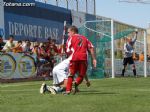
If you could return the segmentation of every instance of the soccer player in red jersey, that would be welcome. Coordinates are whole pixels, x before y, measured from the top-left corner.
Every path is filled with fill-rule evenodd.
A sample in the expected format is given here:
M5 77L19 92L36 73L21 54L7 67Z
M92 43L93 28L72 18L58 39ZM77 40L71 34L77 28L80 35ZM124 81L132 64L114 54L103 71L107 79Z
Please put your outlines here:
M94 50L94 46L92 44L85 36L81 35L78 34L78 28L74 26L70 26L72 27L69 27L68 32L69 37L66 44L66 53L70 54L71 55L70 57L71 59L69 67L69 73L70 71L68 78L67 86L66 89L66 93L64 94L70 94L72 89L72 84L74 75L78 72L79 74L77 78L76 77L74 85L75 87L74 94L76 93L76 89L79 84L81 84L82 81L86 74L87 68L88 53L89 51L92 57L93 67L96 67L96 60Z

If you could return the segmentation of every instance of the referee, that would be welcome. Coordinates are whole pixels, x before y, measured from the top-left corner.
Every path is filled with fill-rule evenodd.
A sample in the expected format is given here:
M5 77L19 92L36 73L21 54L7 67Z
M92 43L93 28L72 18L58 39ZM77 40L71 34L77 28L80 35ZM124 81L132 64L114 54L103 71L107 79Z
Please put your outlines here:
M133 54L133 50L134 50L133 46L135 43L137 39L137 35L138 33L136 30L135 35L133 39L130 37L129 36L126 40L126 43L124 45L124 54L123 65L122 74L121 74L123 78L124 76L124 75L127 65L128 64L132 65L132 68L134 76L136 77L136 69L134 61L132 56Z

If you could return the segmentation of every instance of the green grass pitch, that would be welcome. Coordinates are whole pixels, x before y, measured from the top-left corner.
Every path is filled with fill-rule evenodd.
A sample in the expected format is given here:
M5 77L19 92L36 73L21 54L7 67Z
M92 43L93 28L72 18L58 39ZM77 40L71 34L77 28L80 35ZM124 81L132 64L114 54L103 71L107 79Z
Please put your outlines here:
M80 88L80 92L75 95L69 95L65 96L61 94L56 95L52 95L48 93L44 94L40 94L39 91L42 81L25 82L19 83L0 84L0 112L150 112L150 78L117 78L113 79L109 78L107 78L103 79L91 80L91 87L86 87L85 83L81 84ZM51 84L53 82L51 81L46 81L47 84Z

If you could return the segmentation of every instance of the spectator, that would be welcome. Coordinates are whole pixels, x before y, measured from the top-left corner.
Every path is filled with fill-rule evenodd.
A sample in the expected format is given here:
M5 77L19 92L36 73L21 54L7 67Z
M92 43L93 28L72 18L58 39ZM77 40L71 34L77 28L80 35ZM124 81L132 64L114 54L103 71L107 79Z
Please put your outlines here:
M53 56L57 55L58 51L56 44L56 40L54 39L52 39L51 42L50 46L49 44L50 54Z
M48 77L51 70L48 60L46 59L48 54L47 55L46 49L43 43L40 43L40 45L37 51L37 75L39 76Z
M15 36L11 35L9 36L9 40L8 40L3 48L3 51L10 52L12 52L13 48L14 48L15 44L13 43L14 37Z
M31 51L33 52L31 53L33 53L37 55L38 55L39 45L39 43L35 42Z
M14 48L13 46L13 51L14 53L18 53L23 52L22 43L22 41L18 41L16 45L15 46Z
M31 42L28 40L27 40L22 44L23 52L31 52L31 47L30 49L31 45Z
M5 45L5 42L3 42L3 39L1 35L0 36L0 52L2 50Z
M134 61L139 60L139 54L138 54L135 52L133 52L132 58L134 59L132 60L136 60Z
M49 50L48 48L46 52L48 53L48 57L47 58L51 64L51 67L53 70L54 66L55 61L56 62L54 58L54 56L56 56L58 52L57 45L56 47L55 41L56 43L55 39L51 39L51 42L49 44L49 48L48 46Z
M49 44L51 44L52 40L51 37L47 37L49 38L47 39Z
M43 43L41 43L39 48L38 51L38 58L39 60L43 60L46 61L46 59L47 55L48 55L46 51Z
M139 55L139 61L142 62L144 61L144 52L141 52Z

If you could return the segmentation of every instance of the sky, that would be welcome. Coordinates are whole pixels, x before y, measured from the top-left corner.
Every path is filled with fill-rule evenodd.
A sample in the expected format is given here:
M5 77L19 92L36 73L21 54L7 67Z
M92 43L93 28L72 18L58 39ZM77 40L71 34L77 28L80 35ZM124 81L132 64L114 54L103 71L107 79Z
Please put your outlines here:
M108 17L121 22L129 24L143 28L148 28L150 25L150 4L131 3L119 2L119 0L96 0L96 14L100 16Z

